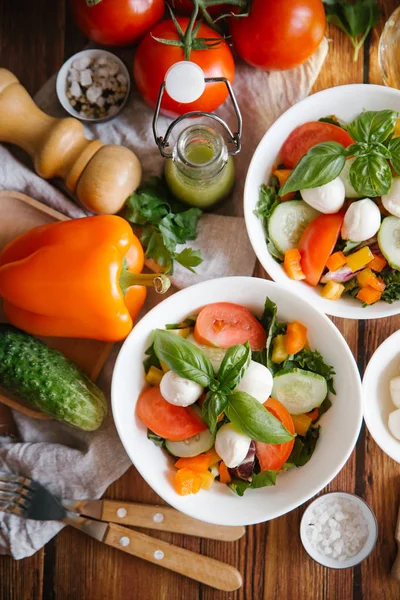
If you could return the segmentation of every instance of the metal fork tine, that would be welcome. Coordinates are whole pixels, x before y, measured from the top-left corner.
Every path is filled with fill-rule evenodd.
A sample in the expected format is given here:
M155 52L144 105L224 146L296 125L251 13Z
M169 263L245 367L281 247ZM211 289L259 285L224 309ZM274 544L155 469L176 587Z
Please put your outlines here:
M0 483L17 483L29 489L34 481L31 478L8 473L0 472Z
M11 501L15 503L17 503L23 506L28 507L29 505L29 500L17 493L0 491L0 501L2 500L8 502L6 501Z
M18 504L14 504L11 502L2 502L0 499L0 512L5 512L17 515L18 516L24 516L25 514L25 507L19 506Z
M28 488L22 487L20 484L16 483L2 482L0 479L0 493L1 491L10 492L16 492L22 496L29 498L32 494L31 490Z

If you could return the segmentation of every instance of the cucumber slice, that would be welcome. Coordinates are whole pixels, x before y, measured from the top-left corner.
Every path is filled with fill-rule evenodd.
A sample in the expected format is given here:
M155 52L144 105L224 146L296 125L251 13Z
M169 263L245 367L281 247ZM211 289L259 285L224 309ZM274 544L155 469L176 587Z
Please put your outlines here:
M381 251L391 267L400 271L400 218L394 216L390 216L383 219L378 235L378 243Z
M345 188L345 198L361 198L364 196L358 193L351 184L349 172L351 167L355 160L355 158L346 160L345 165L339 176L344 184Z
M290 249L296 248L305 229L310 222L321 214L302 200L294 200L280 203L274 210L271 215L268 224L268 233L271 240L277 249L283 254Z
M197 347L202 350L205 355L209 358L212 364L215 373L218 373L220 366L225 355L227 350L222 348L204 345L198 343L194 337L191 333L186 339Z
M176 442L166 440L165 443L166 449L172 454L178 457L194 457L211 449L214 444L215 439L207 429L184 441Z
M281 402L289 412L294 415L306 413L321 405L328 393L326 380L321 376L312 372L298 369L280 371L275 375L272 392L271 396Z

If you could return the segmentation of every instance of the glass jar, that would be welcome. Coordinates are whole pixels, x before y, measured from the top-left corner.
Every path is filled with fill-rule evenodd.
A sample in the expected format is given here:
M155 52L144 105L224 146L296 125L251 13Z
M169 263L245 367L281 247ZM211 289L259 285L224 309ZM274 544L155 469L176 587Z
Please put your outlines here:
M235 172L233 158L228 153L228 149L220 133L211 127L201 124L189 126L181 132L172 153L172 158L167 159L165 165L165 176L168 187L175 196L184 203L203 209L208 209L214 206L228 196L234 184Z
M386 23L380 39L378 53L379 66L384 83L388 86L400 89L400 6L391 15Z

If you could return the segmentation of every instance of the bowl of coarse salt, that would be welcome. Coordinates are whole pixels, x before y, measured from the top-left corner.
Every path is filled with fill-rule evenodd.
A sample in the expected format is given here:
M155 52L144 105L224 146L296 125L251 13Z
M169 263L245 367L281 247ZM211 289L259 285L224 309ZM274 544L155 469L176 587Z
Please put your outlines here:
M321 496L311 503L304 513L301 521L300 532L301 540L305 549L314 560L326 567L338 569L353 567L363 561L372 551L376 543L378 532L378 526L374 513L365 501L353 494L342 492L332 492Z
M104 50L96 49L88 49L75 54L66 61L57 75L56 88L58 99L65 110L74 117L84 122L100 122L108 120L117 115L126 103L130 90L130 78L128 70L122 61L114 54Z

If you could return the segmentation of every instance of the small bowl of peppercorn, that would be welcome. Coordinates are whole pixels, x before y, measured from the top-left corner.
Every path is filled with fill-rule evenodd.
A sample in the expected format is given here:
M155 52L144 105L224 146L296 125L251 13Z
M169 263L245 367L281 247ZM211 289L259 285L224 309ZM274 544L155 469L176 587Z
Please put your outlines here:
M82 121L89 122L100 122L108 120L116 116L126 103L130 90L130 78L128 70L122 61L115 55L107 51L98 49L88 49L75 54L64 63L57 76L56 85L57 96L64 109L72 116Z

